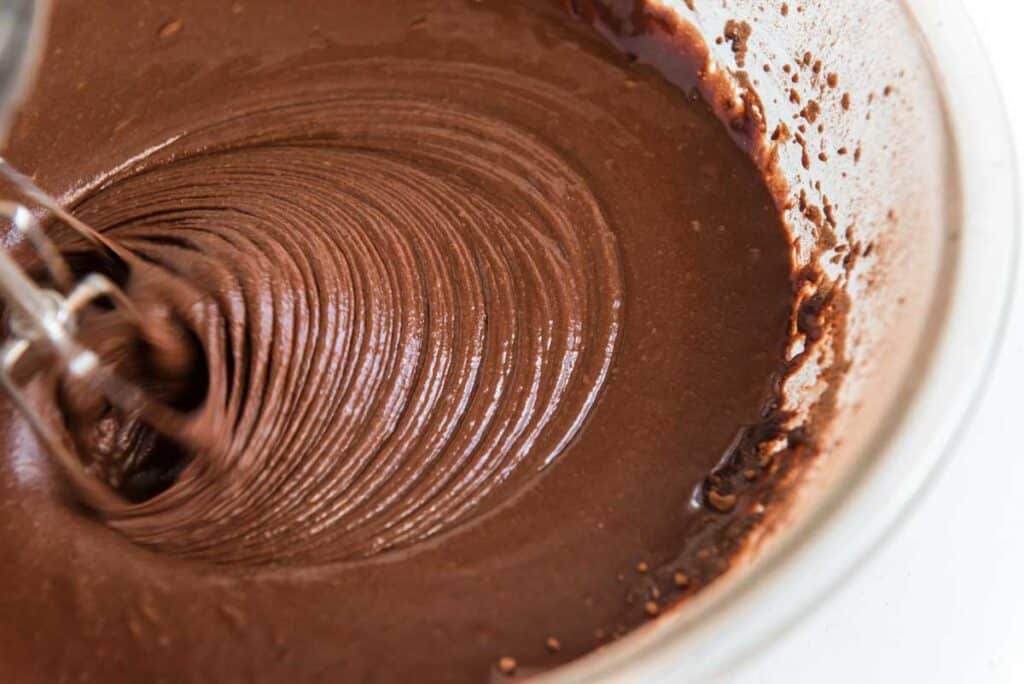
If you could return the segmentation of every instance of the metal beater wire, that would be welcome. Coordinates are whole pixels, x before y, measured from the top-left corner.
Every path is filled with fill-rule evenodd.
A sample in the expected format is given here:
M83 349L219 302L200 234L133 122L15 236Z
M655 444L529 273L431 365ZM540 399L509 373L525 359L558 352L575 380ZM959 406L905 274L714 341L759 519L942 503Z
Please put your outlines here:
M77 283L69 266L32 211L24 204L0 200L0 216L8 218L15 233L13 242L27 241L38 256L50 279L58 289L42 286L27 274L5 249L0 248L0 295L8 309L9 337L0 349L0 382L16 407L26 418L36 436L69 478L77 491L93 507L106 510L124 507L125 502L113 489L89 474L62 432L47 420L29 397L29 386L41 370L38 359L53 360L67 376L84 382L94 390L103 394L112 405L130 414L142 417L153 429L170 435L183 430L184 420L178 412L154 400L139 388L125 381L104 365L95 353L78 342L75 336L80 312L100 300L108 301L141 328L142 320L132 303L112 280L99 273L88 274ZM23 194L108 255L117 251L112 245L69 213L30 180L0 157L0 172ZM37 360L33 368L22 368L32 359Z

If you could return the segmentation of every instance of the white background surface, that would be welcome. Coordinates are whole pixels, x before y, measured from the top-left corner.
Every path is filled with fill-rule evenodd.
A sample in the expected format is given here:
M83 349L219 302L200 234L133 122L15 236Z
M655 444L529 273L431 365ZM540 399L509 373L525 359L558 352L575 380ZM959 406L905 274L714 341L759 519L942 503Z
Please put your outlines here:
M754 660L733 679L740 684L815 683L985 684L1024 683L1024 283L1019 279L1008 336L982 405L953 456L922 503L871 560L814 613ZM990 53L1012 121L1019 164L1024 165L1024 5L1019 0L964 0Z

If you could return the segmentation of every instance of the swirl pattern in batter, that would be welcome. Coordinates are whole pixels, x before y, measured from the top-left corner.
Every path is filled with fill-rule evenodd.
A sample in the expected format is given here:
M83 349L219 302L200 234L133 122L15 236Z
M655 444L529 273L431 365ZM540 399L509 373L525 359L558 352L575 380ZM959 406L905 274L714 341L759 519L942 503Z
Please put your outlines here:
M222 562L325 561L362 557L422 540L499 505L558 456L582 425L608 371L618 334L622 289L615 239L582 175L541 140L486 114L448 106L413 87L426 81L460 89L504 88L512 96L555 111L575 106L569 96L532 79L481 67L367 59L318 78L320 89L283 88L251 105L236 101L231 118L191 130L161 150L173 160L111 179L75 206L79 217L132 254L132 270L160 269L164 300L183 300L176 313L200 342L208 377L206 398L192 419L192 430L216 433L216 451L198 453L168 489L137 505L105 512L113 525L135 540L177 554Z
M728 569L769 509L806 438L778 452L758 450L761 439L787 445L777 414L795 300L787 231L762 173L736 139L750 130L726 126L699 95L701 42L647 2L590 0L167 0L156 2L57 0L39 82L20 113L4 156L117 245L123 264L95 264L62 241L79 268L107 266L153 325L141 342L96 309L81 331L124 372L185 413L181 434L157 435L71 386L62 388L59 402L84 462L127 496L125 505L97 512L83 509L17 414L0 404L0 681L282 681L477 682L551 669L610 642L704 588Z

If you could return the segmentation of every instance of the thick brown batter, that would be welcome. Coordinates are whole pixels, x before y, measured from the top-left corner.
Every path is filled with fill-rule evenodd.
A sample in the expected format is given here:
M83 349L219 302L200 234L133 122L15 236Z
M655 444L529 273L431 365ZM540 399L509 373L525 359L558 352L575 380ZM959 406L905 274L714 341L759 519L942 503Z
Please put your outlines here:
M424 0L86 2L57 1L43 74L14 131L6 156L124 250L118 278L148 312L174 322L189 373L170 381L136 358L128 373L189 413L190 427L172 442L66 392L60 400L86 461L134 502L122 510L84 512L15 414L3 409L0 469L0 673L5 681L481 681L514 664L518 674L554 667L621 635L722 573L771 494L774 468L756 445L778 435L775 412L792 305L789 248L771 196L755 165L701 98L685 90L699 78L668 38L676 28L640 7L611 10L585 3Z

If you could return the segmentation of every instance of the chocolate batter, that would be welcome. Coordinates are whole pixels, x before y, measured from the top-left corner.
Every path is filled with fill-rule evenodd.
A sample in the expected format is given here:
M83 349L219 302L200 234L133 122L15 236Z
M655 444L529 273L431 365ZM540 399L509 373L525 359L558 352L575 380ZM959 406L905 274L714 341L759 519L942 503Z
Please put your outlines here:
M110 272L168 337L134 336L98 313L85 333L124 373L188 415L186 430L165 436L66 385L55 397L85 463L126 497L123 508L86 511L8 407L0 418L0 541L7 557L0 572L0 673L5 681L477 681L550 669L623 634L722 574L771 499L781 460L758 446L781 435L776 409L793 304L789 245L771 193L747 150L749 130L725 125L698 94L701 45L643 4L488 0L62 2L57 1L42 75L15 127L6 156L116 245L118 260L95 259L70 240L63 245L76 267Z

